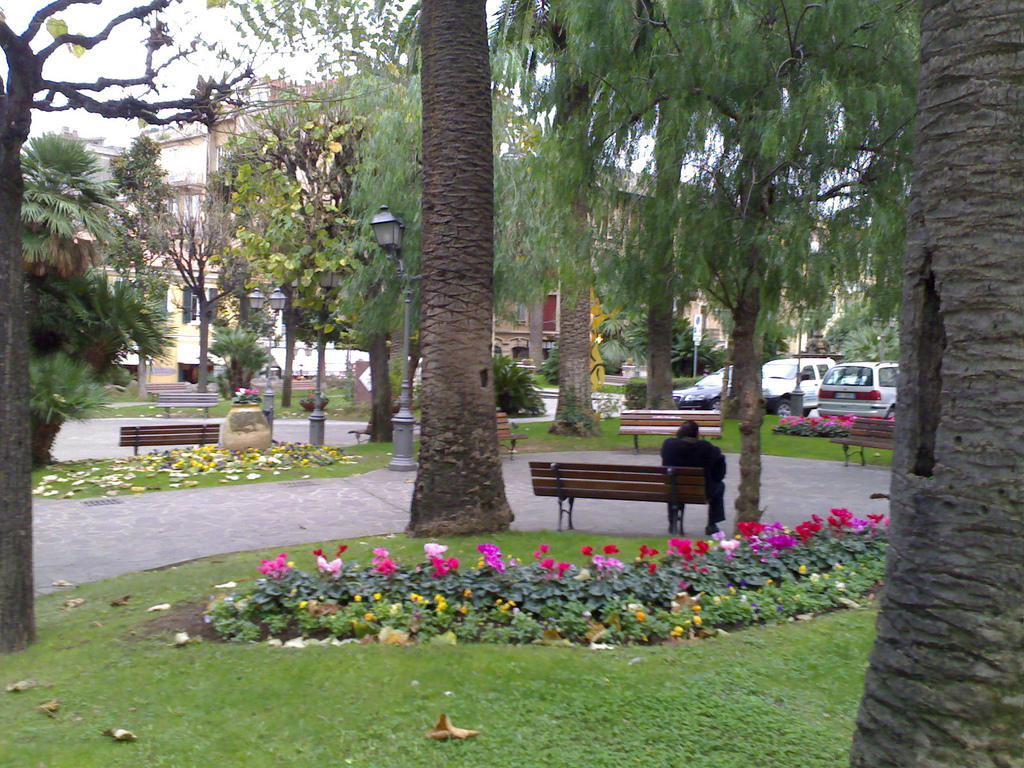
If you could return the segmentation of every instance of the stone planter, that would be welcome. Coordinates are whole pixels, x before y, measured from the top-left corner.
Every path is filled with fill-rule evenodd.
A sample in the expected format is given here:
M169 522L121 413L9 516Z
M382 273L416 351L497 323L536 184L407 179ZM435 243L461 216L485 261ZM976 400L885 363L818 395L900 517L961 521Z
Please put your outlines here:
M301 407L306 411L311 412L315 410L313 397L307 397L309 398L304 398L299 401ZM321 397L322 409L325 409L329 403L329 398Z
M269 424L259 404L233 405L230 410L221 429L220 442L222 446L231 450L243 450L248 448L265 449L269 448L271 444L271 434Z

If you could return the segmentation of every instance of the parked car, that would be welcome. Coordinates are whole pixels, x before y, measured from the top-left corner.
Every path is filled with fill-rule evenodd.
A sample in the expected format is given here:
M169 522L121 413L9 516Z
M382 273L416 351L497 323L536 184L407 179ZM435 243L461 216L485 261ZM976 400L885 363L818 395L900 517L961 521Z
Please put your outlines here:
M803 394L803 407L801 415L805 416L818 406L818 391L827 370L836 364L832 358L812 358L808 357L773 360L763 365L762 372L762 395L765 399L767 412L783 417L793 415L791 407L791 395L798 385L797 376L799 372L799 389Z
M818 410L822 416L848 415L889 417L893 416L897 399L897 384L898 362L845 362L830 369L826 374L819 389Z
M720 410L724 372L724 368L702 378L694 385L690 387L673 391L673 395L677 408L684 410Z

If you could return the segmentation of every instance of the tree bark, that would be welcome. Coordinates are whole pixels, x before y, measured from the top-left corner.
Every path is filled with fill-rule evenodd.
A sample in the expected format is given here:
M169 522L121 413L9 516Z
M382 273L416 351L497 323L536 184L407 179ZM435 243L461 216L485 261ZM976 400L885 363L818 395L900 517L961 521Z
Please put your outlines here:
M498 447L490 344L493 301L493 153L486 9L484 0L424 0L421 13L423 134L423 171L421 273L422 424L418 474L413 497L409 530L415 536L481 533L507 529L513 515L506 500Z
M1024 2L1003 0L962 4L923 0L918 116L904 289L897 431L892 470L892 518L885 587L851 754L851 767L1008 768L1024 765L1024 437L1024 369L1024 223L1020 171L1024 162L1024 82L1020 79Z
M543 337L544 311L545 301L542 300L529 307L528 312L529 334L529 355L536 367L538 367L544 362L543 343Z
M757 333L757 321L760 310L759 287L751 279L732 310L734 325L732 336L734 390L737 394L740 442L741 449L738 493L735 505L738 521L756 522L760 519L761 429L764 419L764 410L761 392L761 352L760 339Z
M371 397L371 417L369 427L369 442L393 442L392 409L393 398L387 337L383 332L368 336L367 349L370 359Z
M591 345L591 309L589 287L563 285L560 302L559 345L559 392L554 421L548 433L589 437L599 433L598 423L591 399L590 349Z
M647 319L647 354L648 358L647 379L647 408L656 409L672 409L676 408L672 393L672 384L673 380L671 363L673 320L673 297L669 291L659 290L657 286L652 286L653 290L649 295Z
M25 649L35 638L33 567L28 355L21 212L23 189L20 153L30 129L32 87L18 77L10 77L0 110L0 261L0 373L0 533L0 653L9 653ZM11 69L33 66L26 62L31 53L25 43L21 61L8 59Z

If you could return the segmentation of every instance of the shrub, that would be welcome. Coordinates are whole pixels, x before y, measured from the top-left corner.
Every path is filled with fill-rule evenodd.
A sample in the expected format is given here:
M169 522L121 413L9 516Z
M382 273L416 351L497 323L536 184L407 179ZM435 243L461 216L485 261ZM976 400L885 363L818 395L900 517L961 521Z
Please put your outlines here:
M801 436L824 437L828 438L837 437L844 437L849 434L853 419L853 416L803 417L792 416L780 418L778 425L773 427L773 433L778 434Z
M518 367L509 356L495 356L493 364L496 405L498 409L510 415L536 416L545 413L545 407L540 392L534 383L532 370Z
M624 401L626 409L643 409L647 400L647 380L643 378L634 378L627 379L625 386L625 390Z
M549 350L548 356L537 368L537 372L543 376L551 385L557 385L559 380L559 351L557 346Z
M479 544L480 557L474 566L446 556L446 545L426 543L424 561L404 567L383 548L377 548L369 566L341 560L347 546L341 544L331 561L320 549L313 552L316 567L311 573L298 569L286 553L260 564L261 577L252 586L216 600L207 611L214 627L223 637L248 640L263 634L290 631L341 638L375 636L383 642L423 640L440 635L489 642L656 642L673 637L709 635L714 628L778 622L816 611L856 605L852 600L874 588L883 573L887 522L882 514L860 520L844 509L833 509L826 520L816 515L791 532L779 524L740 523L741 536L731 539L717 533L712 541L671 538L664 553L643 545L637 557L616 558L618 546L580 548L588 562L581 566L548 558L548 546L541 546L530 563L504 556L495 544Z

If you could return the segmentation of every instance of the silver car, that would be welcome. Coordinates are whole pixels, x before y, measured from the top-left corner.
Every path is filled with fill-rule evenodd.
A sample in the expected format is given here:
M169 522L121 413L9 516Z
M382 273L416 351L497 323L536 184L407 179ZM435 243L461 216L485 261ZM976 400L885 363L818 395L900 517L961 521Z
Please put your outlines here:
M855 415L860 416L893 417L897 398L897 384L898 362L845 362L830 368L822 381L818 395L818 412L823 416Z

